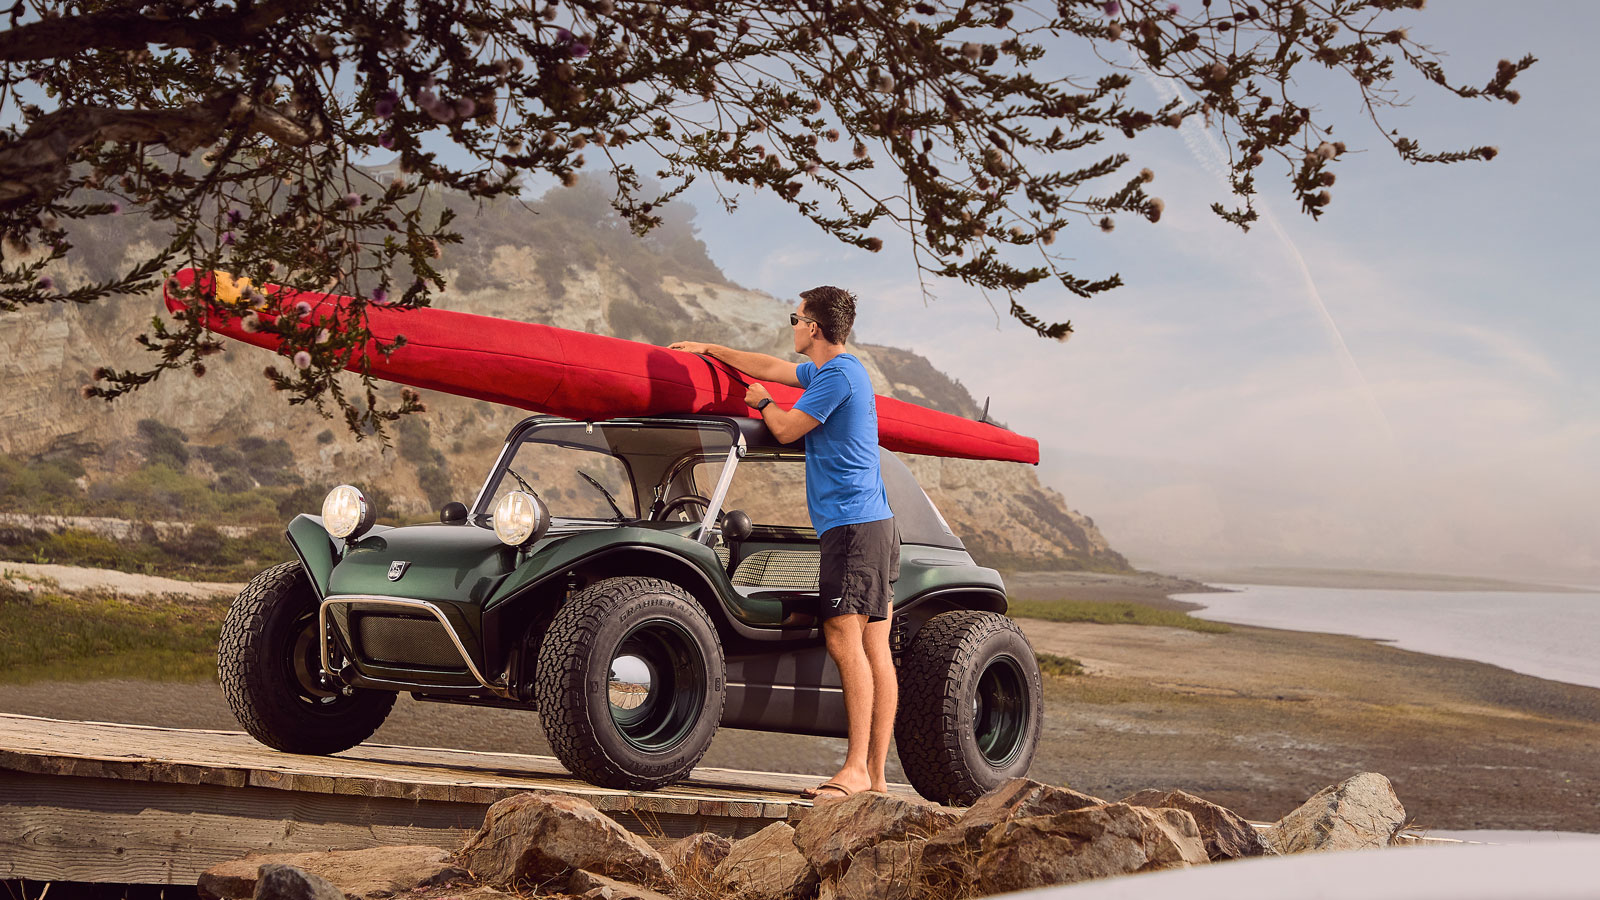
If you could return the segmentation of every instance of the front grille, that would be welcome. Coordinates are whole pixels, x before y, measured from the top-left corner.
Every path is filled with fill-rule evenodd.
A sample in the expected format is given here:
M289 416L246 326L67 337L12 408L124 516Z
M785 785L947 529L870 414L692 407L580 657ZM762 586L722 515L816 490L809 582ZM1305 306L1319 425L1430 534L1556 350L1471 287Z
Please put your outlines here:
M360 655L368 661L410 667L465 671L466 664L441 623L434 617L384 614L358 613L355 617L355 631Z

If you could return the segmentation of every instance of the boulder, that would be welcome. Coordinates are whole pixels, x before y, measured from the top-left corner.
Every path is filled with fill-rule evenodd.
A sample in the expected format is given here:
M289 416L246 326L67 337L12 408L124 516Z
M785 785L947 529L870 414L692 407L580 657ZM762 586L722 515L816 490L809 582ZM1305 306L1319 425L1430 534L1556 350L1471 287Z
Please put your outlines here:
M821 879L843 874L850 858L859 851L881 842L927 837L957 822L960 817L958 813L924 801L875 792L861 792L847 798L818 805L807 811L795 829L794 844Z
M1016 891L1138 872L1184 867L1209 861L1194 818L1185 810L1144 808L1115 803L1047 816L1015 818L994 827L983 839L980 855L973 864L973 885L979 895Z
M1025 778L1013 778L982 796L952 824L934 834L923 849L922 865L927 882L932 885L970 883L972 876L972 864L977 858L984 836L995 826L1015 818L1053 815L1103 805L1105 801L1088 795Z
M733 843L729 839L720 835L702 832L688 836L670 845L661 853L678 882L701 883L708 881L715 867L726 858Z
M1359 774L1320 791L1268 829L1264 837L1268 846L1279 853L1376 848L1388 846L1405 822L1405 812L1389 780L1381 774L1368 772Z
M294 867L331 882L347 897L356 899L387 897L394 893L469 878L468 872L453 863L450 853L439 848L423 846L399 846L352 850L304 853L257 855L218 864L203 872L197 880L197 893L209 900L241 900L255 895L259 879L259 870L268 864Z
M257 900L345 900L343 892L329 881L302 869L278 863L268 863L260 866L253 897Z
M808 895L817 882L816 874L794 843L795 829L784 822L774 822L756 833L733 843L726 858L713 870L712 881L725 886L728 893L744 895L755 900L798 900Z
M923 896L923 885L918 875L923 841L914 840L883 841L854 852L842 873L830 881L834 900L911 900Z
M568 878L574 870L581 869L611 878L654 887L669 887L673 881L667 862L642 838L628 831L581 798L552 794L524 793L497 802L490 807L481 829L468 841L458 858L478 879L495 884L509 884L519 881L541 883Z
M567 893L585 900L671 900L666 895L650 889L580 869L575 871L568 877L565 888Z
M1213 861L1263 855L1269 851L1258 830L1242 817L1228 809L1181 790L1144 790L1125 798L1120 802L1140 807L1180 809L1189 812L1194 818L1202 836L1208 856Z

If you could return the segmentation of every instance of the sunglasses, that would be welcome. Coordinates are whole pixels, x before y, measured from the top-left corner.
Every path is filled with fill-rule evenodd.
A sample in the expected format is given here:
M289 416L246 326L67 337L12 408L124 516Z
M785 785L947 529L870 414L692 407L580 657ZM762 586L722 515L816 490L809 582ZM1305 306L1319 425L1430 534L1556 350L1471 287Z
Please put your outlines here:
M813 318L795 313L791 313L789 316L789 322L791 326L797 325L802 320L814 323L818 321Z

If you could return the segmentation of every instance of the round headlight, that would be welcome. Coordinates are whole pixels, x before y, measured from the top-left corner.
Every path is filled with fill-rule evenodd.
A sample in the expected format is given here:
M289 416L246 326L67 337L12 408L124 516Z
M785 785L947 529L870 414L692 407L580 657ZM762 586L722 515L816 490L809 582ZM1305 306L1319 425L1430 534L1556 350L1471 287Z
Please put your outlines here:
M374 523L375 513L371 505L358 489L350 485L338 485L325 498L322 509L323 524L330 535L337 539L354 539L367 531Z
M519 547L543 536L548 527L549 521L548 511L543 503L537 496L521 491L511 491L498 501L493 514L493 527L498 538L507 545Z

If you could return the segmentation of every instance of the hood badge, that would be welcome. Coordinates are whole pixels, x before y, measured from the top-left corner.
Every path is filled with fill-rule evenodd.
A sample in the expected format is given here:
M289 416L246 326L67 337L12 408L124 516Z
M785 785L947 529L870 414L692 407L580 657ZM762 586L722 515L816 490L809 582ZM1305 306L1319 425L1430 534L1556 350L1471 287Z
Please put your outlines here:
M399 580L404 574L410 565L409 561L399 560L392 562L388 570L387 577L391 582Z

